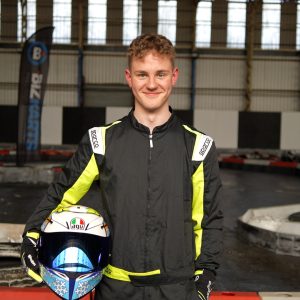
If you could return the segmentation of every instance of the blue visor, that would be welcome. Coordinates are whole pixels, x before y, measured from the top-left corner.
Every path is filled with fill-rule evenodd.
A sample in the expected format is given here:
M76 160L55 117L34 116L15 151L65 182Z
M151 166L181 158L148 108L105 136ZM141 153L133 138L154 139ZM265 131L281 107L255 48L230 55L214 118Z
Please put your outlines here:
M101 269L107 265L109 250L109 238L88 234L68 232L48 233L42 232L39 241L39 249L38 253L40 262L46 267L55 269L60 271L84 273L93 270Z
M70 247L60 252L57 256L53 261L52 266L52 268L57 269L64 271L71 272L88 272L94 269L92 263L84 251L76 247Z

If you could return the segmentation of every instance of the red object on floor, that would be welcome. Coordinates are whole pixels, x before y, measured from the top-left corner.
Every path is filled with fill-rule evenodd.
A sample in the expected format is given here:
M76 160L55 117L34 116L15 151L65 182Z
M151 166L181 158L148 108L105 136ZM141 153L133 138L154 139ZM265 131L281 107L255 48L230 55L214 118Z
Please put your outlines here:
M270 166L274 166L288 168L296 168L298 164L297 162L293 162L277 161L272 161L271 163L270 161Z
M210 297L209 300L261 300L260 296L255 292L219 292L215 291L217 292L212 292Z
M42 287L28 287L24 288L10 287L0 287L0 299L11 300L57 300L61 299L53 293L50 289ZM261 297L255 292L221 292L216 291L212 292L209 300L261 300ZM93 299L89 294L80 299L84 300L89 300Z
M226 157L222 158L222 162L229 163L244 164L244 159L239 157L233 156L229 156L231 157Z
M2 156L6 155L5 156L10 154L10 151L6 149L0 149L0 155L4 155Z
M7 300L61 300L61 298L54 294L50 289L41 287L28 287L24 288L12 287L0 287L0 299ZM89 294L80 299L84 300L88 300L92 299Z

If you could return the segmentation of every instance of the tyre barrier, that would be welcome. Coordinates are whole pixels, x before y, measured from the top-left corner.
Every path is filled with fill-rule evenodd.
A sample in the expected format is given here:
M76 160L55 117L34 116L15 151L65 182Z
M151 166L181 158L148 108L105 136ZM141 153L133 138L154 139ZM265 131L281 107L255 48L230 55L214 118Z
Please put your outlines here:
M300 300L300 292L247 292L213 291L210 296L210 300L288 300ZM0 287L0 299L11 300L59 300L60 298L47 288L43 287L28 287L24 288L12 287ZM80 299L85 300L92 300L94 295L89 294Z
M219 164L221 168L226 168L244 170L248 171L265 172L285 174L292 175L300 175L300 161L284 161L277 159L273 157L263 158L246 158L242 156L236 155L222 155L222 153L219 157Z
M212 292L209 300L286 300L290 299L291 300L300 300L300 292Z
M27 165L23 167L19 167L2 165L0 163L0 183L24 183L31 184L29 183L36 184L38 183L43 184L50 184L62 170L62 166L57 164L44 163L40 163L36 164L32 163Z
M261 299L264 300L285 300L289 299L294 300L300 300L300 292L260 292L259 294Z
M238 233L248 240L251 243L282 255L300 256L300 223L297 216L300 212L300 204L289 204L291 205L286 205L254 208L248 209L243 215L238 218ZM295 221L290 220L292 215L295 219Z
M11 300L60 300L61 298L54 294L50 289L42 287L28 287L24 288L12 287L0 287L0 299ZM80 299L85 300L89 300L93 299L92 295L89 294Z
M261 299L258 294L257 292L235 292L225 291L221 292L215 291L211 293L210 300L256 300Z

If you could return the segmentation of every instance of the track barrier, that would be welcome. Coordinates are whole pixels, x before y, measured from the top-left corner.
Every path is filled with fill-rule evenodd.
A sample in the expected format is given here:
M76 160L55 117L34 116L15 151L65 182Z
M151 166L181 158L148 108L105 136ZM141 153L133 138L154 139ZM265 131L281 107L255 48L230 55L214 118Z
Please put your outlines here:
M300 292L299 290L299 292L260 292L259 294L261 299L264 300L284 300L288 299L293 300L300 300ZM300 287L299 289L300 290Z
M217 291L213 291L210 296L210 300L287 300L285 299L294 300L300 300L300 292L245 292ZM49 289L45 287L28 287L24 288L12 287L0 287L0 299L11 300L57 300L62 299L57 296ZM90 294L89 294L82 298L82 300L89 300L93 299Z
M221 292L215 291L211 293L210 300L259 300L261 299L258 294L259 293L253 292L233 292L227 291Z
M0 287L0 299L11 300L61 300L61 298L54 294L50 289L42 287L28 287L24 288L12 287ZM89 294L80 299L84 300L88 300L92 299Z

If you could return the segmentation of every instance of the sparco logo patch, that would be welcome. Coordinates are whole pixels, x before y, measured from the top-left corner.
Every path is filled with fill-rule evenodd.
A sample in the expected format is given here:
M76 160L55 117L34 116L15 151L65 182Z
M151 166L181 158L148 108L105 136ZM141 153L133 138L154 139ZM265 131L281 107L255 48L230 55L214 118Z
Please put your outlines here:
M97 138L97 134L96 130L91 130L91 135L93 146L94 148L98 148L99 147L99 143Z
M203 145L200 150L199 154L203 156L209 146L211 142L211 139L207 138L206 138Z
M84 230L85 226L85 222L82 218L76 217L71 220L70 225L71 229L80 230Z

